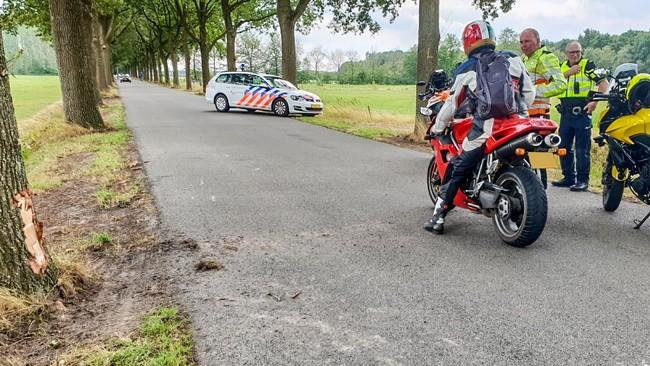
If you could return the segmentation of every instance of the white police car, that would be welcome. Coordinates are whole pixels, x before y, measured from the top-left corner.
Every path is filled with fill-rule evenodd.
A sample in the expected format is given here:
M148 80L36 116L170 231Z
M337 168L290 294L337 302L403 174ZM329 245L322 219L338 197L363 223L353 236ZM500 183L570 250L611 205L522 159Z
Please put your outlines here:
M248 72L222 72L211 79L206 88L205 98L209 102L213 103L219 112L226 112L231 108L241 108L253 112L257 110L271 111L279 116L287 116L291 114L300 114L304 116L314 116L323 112L323 104L320 98L315 94L300 90L290 82L282 79L278 76L264 75Z

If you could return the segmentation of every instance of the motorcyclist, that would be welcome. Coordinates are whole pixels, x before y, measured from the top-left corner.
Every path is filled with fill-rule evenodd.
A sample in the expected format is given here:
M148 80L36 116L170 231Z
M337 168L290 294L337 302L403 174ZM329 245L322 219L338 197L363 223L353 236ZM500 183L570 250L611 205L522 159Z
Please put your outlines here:
M440 135L451 125L455 118L466 118L465 113L473 113L475 104L473 100L477 85L477 76L476 67L478 59L495 52L496 41L494 30L488 21L478 20L470 23L464 28L462 39L465 53L469 58L456 68L455 75L455 80L451 90L451 96L442 107L431 130L431 134ZM453 206L453 201L460 186L484 155L484 144L493 131L494 118L483 120L474 117L472 129L462 144L462 152L452 162L444 177L440 193L435 206L432 219L425 223L424 228L437 234L442 234L444 230L444 221L447 213ZM502 55L507 57L509 64L508 68L514 83L519 104L520 113L526 113L526 109L532 105L535 95L533 84L520 57L510 51L500 51ZM457 115L459 111L462 115Z

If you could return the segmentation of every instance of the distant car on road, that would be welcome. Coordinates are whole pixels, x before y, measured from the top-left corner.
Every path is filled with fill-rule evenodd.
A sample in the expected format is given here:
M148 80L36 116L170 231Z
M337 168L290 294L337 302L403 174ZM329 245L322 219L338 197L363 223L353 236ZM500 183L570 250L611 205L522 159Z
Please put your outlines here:
M206 88L205 98L208 102L213 103L219 112L226 112L231 108L241 108L253 112L257 110L271 111L279 116L287 116L291 114L300 114L304 116L313 116L323 113L323 104L320 97L312 93L301 90L288 81L284 80L277 76L252 73L248 72L222 72L210 80Z
M130 75L126 74L125 74L120 77L120 82L127 82L131 83L131 80Z

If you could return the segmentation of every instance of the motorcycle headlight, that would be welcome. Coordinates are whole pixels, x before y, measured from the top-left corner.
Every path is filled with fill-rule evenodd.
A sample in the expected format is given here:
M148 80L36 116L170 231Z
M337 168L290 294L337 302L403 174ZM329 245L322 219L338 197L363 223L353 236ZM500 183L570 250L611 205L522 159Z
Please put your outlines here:
M421 107L420 110L420 114L427 116L428 116L432 115L433 111L427 107Z
M290 98L294 101L303 101L306 99L302 96L292 95Z

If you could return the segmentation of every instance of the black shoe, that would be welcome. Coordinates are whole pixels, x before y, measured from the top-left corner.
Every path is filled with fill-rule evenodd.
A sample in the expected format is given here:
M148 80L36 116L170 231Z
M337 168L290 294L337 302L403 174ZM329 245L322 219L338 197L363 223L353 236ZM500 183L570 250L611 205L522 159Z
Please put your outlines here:
M558 187L571 187L575 185L575 181L571 181L565 178L562 179L558 181L553 181L552 184L553 186Z
M444 223L438 223L436 219L434 218L431 219L425 223L424 228L426 230L435 234L443 234L444 232Z
M579 182L575 184L571 186L570 185L570 190L573 191L578 192L582 192L587 191L589 187L588 184L588 183L583 182Z

